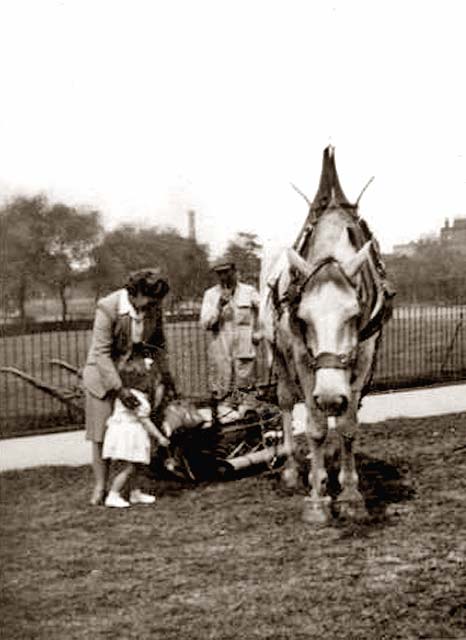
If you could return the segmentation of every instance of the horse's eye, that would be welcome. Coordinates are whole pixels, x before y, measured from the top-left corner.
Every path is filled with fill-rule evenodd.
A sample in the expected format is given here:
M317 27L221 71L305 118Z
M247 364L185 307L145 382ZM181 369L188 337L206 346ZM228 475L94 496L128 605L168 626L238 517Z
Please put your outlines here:
M316 336L316 332L313 324L311 323L307 323L309 324L305 324L305 330L306 340L309 344L309 345L313 343L314 340L315 342Z
M359 311L356 313L355 313L348 318L348 323L351 324L357 324L359 321L361 317L361 312Z

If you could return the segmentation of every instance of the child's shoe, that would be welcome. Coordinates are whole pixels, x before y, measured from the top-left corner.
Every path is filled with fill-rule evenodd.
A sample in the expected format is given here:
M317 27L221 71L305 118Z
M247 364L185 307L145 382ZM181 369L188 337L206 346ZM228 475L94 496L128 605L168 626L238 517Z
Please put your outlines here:
M106 507L126 508L130 506L130 503L123 498L122 498L120 494L116 492L110 491L107 496L104 503Z
M144 493L139 489L135 489L130 492L129 500L131 504L136 504L151 505L156 501L156 497L152 495Z

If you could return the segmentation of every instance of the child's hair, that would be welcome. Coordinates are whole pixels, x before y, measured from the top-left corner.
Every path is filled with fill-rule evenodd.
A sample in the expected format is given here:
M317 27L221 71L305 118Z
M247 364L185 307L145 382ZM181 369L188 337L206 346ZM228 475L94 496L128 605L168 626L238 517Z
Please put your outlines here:
M162 373L156 361L148 357L147 352L138 344L133 346L133 350L130 357L119 366L119 373L123 386L136 389L146 393L149 397L149 402L153 405L158 387L162 381Z
M145 393L149 393L151 388L151 374L146 365L144 357L140 354L132 354L131 357L120 366L119 371L120 376L123 386L139 390Z

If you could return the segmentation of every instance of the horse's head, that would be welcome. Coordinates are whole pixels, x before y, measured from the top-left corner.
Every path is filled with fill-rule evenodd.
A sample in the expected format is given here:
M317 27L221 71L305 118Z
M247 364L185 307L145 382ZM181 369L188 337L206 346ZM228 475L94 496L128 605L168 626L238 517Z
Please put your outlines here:
M320 230L320 239L311 251L315 258L305 259L293 250L289 250L290 278L290 320L295 340L300 341L303 357L314 374L314 385L312 391L312 400L316 408L327 415L341 415L348 409L351 393L351 380L356 363L361 311L360 291L358 274L368 256L370 241L358 251L352 246L346 227L341 227L339 242L330 241L333 250L322 251L325 230ZM331 237L335 231L334 220L326 230Z
M358 217L357 204L351 204L343 193L336 171L333 149L329 147L324 152L323 168L318 191L310 206L309 216L293 248L282 252L272 260L264 261L261 276L262 299L260 317L264 337L282 357L288 373L295 383L297 374L307 403L321 411L324 415L343 415L350 405L353 382L360 381L362 387L366 382L358 377L362 365L360 343L380 331L386 309L383 276L374 260L378 249L365 223ZM295 366L286 367L286 363L292 357ZM311 374L307 376L306 364Z

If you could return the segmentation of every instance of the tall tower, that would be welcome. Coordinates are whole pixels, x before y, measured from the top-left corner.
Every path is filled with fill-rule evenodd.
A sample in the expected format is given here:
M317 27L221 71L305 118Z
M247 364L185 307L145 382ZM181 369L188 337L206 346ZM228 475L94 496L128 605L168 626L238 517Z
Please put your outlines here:
M196 234L195 219L195 215L196 215L194 210L189 210L188 213L188 236L192 241L196 241Z

